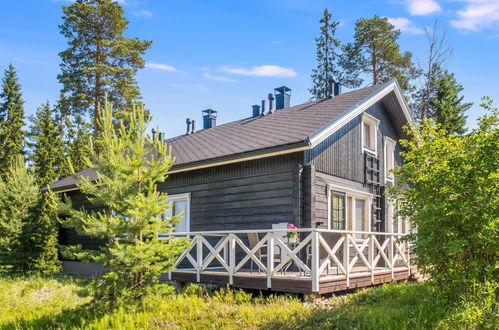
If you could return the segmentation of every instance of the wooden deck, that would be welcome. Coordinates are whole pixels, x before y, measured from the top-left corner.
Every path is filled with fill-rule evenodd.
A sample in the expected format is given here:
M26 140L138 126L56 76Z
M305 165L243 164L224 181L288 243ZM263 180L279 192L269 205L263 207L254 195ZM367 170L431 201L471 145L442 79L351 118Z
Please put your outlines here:
M372 278L371 273L366 271L362 272L357 272L350 276L348 283L344 275L322 275L319 279L319 289L318 294L325 294L365 287L396 281L400 281L408 279L410 275L409 271L402 267L394 270L392 279L392 271L381 269L375 271ZM312 282L311 278L303 275L299 275L298 272L292 272L280 277L274 277L271 281L271 291L304 294L308 294L312 293ZM263 290L270 290L267 286L267 279L265 274L247 271L234 276L231 287L244 289ZM213 284L223 286L229 284L229 276L221 272L212 271L202 274L199 283L208 284ZM196 273L183 271L174 271L171 276L171 280L181 283L197 283Z
M175 235L188 235L191 239L191 245L177 260L177 269L168 275L171 280L183 283L197 283L227 285L237 288L308 294L325 294L407 279L411 276L412 269L410 261L409 244L399 238L404 235L388 233L354 232L316 229L297 229L301 237L300 242L290 244L283 236L288 230L270 230L194 233L184 233ZM250 245L247 235L256 235L257 241Z

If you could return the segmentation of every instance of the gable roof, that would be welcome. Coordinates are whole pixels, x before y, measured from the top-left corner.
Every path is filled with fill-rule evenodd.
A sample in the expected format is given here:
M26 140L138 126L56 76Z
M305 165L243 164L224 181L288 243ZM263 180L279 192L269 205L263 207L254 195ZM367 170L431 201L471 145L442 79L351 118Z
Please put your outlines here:
M323 99L306 103L275 111L271 114L234 121L190 134L176 137L167 140L167 144L172 148L172 153L176 159L170 173L190 170L206 167L304 150L312 148L328 136L371 106L382 99L390 110L396 126L400 128L411 119L408 110L397 83L394 81L372 86L341 94L328 99ZM57 190L75 186L75 178L69 177L54 183L50 188ZM96 173L91 169L85 169L79 174L90 179L96 179Z

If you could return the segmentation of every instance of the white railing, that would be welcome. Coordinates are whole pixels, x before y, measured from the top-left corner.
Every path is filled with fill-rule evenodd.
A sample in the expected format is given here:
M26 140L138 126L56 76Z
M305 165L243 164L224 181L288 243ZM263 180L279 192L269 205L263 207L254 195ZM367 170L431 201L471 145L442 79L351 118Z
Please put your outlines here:
M180 255L175 264L176 268L175 272L195 273L197 282L201 282L201 275L228 275L229 284L233 284L235 276L250 277L266 277L268 289L272 289L272 279L277 278L311 279L312 292L318 292L320 279L346 279L346 286L350 288L350 279L355 276L371 277L371 283L374 283L375 275L381 273L390 273L393 280L395 271L407 270L410 276L410 254L409 243L405 240L401 240L404 234L317 229L275 229L271 230L249 230L206 232L172 233L175 236L189 236L191 245ZM300 242L293 242L285 237L287 232L297 232L300 237Z

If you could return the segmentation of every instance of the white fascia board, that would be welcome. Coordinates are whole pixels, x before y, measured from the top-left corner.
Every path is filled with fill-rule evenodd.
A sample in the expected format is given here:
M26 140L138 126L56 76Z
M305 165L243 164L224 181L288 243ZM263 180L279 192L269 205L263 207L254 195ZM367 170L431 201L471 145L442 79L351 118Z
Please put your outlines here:
M399 86L396 81L392 81L383 88L366 97L363 101L349 108L343 116L334 119L309 136L309 141L312 148L323 141L332 134L366 110L391 92L394 91L404 114L404 115L409 123L412 119Z

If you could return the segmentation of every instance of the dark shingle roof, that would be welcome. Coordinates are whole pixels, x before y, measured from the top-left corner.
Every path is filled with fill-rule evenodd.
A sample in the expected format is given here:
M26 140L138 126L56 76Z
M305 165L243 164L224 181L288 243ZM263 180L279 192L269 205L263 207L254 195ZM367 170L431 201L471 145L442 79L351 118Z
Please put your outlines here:
M189 163L279 146L293 144L306 141L310 135L332 120L339 116L349 108L357 104L385 85L377 85L341 94L330 99L323 99L275 111L272 114L254 118L249 118L235 121L208 129L199 131L193 134L176 137L167 141L172 148L172 152L176 159L175 165L183 165Z
M243 154L264 149L294 145L307 142L311 134L322 128L326 124L339 117L353 107L385 87L387 83L356 90L338 95L333 98L314 101L275 111L271 114L253 118L248 118L231 122L208 129L195 132L194 134L178 136L167 140L168 145L172 147L172 153L176 159L174 167L182 167L187 164L216 159ZM60 180L52 185L52 189L56 190L74 186L75 182L74 178L70 177ZM78 174L91 179L96 179L96 172L91 169L85 169Z

